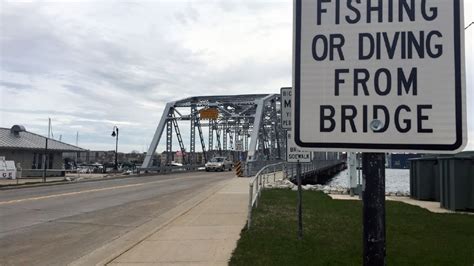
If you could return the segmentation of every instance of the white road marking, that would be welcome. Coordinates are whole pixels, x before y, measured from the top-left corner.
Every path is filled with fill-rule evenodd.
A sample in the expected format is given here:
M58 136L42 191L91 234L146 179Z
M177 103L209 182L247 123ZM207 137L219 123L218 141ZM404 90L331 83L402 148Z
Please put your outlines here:
M69 196L88 193L103 191L110 190L125 188L134 187L150 184L158 183L162 182L179 180L184 179L188 179L192 177L182 177L178 178L175 178L163 180L154 181L150 182L134 184L116 186L104 188L96 189L84 190L80 191L57 194L35 197L13 200L0 202L0 205L4 205L21 202L38 200L54 198L58 197Z

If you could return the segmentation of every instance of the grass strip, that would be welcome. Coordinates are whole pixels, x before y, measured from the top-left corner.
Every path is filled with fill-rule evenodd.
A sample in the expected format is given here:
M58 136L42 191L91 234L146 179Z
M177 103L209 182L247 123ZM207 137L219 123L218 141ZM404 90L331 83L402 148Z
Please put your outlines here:
M362 201L333 200L322 192L303 191L303 216L304 236L302 240L297 240L296 192L282 189L264 190L258 208L254 210L252 228L242 230L241 237L230 261L230 265L362 265ZM474 215L458 214L437 214L421 208L399 202L386 201L386 210L387 265L463 265L470 266L474 265Z

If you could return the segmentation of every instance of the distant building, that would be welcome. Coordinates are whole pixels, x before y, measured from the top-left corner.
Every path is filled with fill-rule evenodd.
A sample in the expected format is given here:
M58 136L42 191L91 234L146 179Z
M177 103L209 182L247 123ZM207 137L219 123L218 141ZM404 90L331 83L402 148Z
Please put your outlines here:
M167 164L168 156L170 161L169 163L173 162L175 159L175 152L168 152L164 151L161 153L160 160L160 165L163 166Z
M63 160L63 152L80 152L85 150L79 147L75 146L30 132L26 131L23 126L15 125L11 128L0 128L0 156L4 156L6 160L13 160L17 166L19 166L23 169L22 174L24 176L42 176L43 172L41 169L54 169L59 170L64 169ZM60 176L64 174L64 172L58 171L48 171L46 176Z
M181 151L177 151L175 154L174 158L174 162L177 163L182 164L186 164L186 153L184 153Z
M169 154L171 162L185 164L189 163L190 158L188 158L192 155L189 153L184 153L184 155L181 151L178 151L169 153ZM205 162L204 154L201 152L195 152L194 155L194 160L195 160L194 164L204 164ZM168 153L166 151L162 151L160 158L161 157L160 161L161 165L166 165L167 163L167 155Z
M63 153L63 159L74 162L77 164L87 164L98 163L102 164L107 163L113 163L114 161L115 155L115 151L96 151L84 150L86 151L74 152L67 152Z
M78 164L91 164L95 163L104 164L113 164L115 160L115 151L111 150L112 151L96 151L86 150L88 151L75 152L71 152L63 153L63 158L66 160L75 162ZM119 152L117 157L119 163L125 163L140 164L144 161L145 153L133 152L129 153L125 153Z

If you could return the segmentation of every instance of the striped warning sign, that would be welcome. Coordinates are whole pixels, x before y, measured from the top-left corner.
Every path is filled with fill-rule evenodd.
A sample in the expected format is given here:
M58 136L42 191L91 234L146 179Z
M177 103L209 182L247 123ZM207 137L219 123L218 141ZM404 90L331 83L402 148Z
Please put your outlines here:
M241 161L238 161L236 165L235 172L236 170L236 175L239 177L243 177L243 165Z

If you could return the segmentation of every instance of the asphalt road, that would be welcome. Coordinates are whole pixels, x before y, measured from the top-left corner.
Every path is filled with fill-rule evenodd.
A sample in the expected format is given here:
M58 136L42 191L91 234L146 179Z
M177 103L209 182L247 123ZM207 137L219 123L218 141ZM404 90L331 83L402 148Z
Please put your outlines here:
M128 178L42 187L7 190L0 191L0 265L65 265L85 255L167 211L177 206L182 202L209 188L209 186L217 181L230 178L235 175L231 172L216 173L198 172L190 173Z

